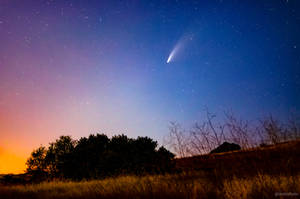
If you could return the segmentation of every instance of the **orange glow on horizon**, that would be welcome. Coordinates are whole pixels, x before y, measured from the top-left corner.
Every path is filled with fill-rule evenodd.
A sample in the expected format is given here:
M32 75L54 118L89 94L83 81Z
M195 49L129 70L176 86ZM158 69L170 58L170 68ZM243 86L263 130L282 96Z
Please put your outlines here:
M11 174L9 173L15 174L24 173L26 166L25 164L27 159L24 155L24 157L17 155L14 153L6 150L2 148L0 148L0 174Z

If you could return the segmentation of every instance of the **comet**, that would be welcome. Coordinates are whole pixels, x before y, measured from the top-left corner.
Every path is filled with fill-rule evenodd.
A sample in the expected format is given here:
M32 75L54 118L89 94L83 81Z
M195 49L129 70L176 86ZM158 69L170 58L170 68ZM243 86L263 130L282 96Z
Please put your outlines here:
M193 35L186 35L184 36L178 40L178 41L170 53L166 62L167 64L173 61L174 57L178 54L178 52L182 50L187 42L187 41L192 40L193 40Z
M167 58L167 63L170 63L173 59L174 57L178 52L180 48L180 43L177 43L169 55L168 60Z

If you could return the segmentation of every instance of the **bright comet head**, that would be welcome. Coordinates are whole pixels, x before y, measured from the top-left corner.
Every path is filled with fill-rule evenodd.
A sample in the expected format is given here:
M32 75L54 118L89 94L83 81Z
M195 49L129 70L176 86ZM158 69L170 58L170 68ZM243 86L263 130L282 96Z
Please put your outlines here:
M171 53L168 58L167 61L168 64L170 62L172 57L172 53Z
M178 46L175 46L175 47L171 52L167 60L167 63L170 63L172 60L174 56L178 49Z

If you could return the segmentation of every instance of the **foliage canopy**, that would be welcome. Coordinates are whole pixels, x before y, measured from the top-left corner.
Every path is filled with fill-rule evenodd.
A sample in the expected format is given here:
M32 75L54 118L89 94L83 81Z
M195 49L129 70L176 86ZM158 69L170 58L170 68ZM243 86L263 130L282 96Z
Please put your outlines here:
M27 173L37 180L41 180L47 178L55 178L74 179L78 180L82 179L103 178L103 177L124 174L134 174L139 175L149 173L164 173L169 171L174 167L172 160L174 158L174 154L173 154L163 147L158 148L157 142L148 137L139 137L135 139L129 138L125 135L114 136L110 139L105 134L98 134L87 137L83 137L78 140L74 140L69 136L62 136L54 142L50 143L48 149L42 146L33 151L27 162Z

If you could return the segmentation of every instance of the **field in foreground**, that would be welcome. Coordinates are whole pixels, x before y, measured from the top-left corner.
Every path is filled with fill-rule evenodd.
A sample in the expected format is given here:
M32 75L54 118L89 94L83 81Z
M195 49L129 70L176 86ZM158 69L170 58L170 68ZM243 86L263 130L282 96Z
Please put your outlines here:
M247 178L237 178L235 177L217 182L213 182L204 176L199 172L194 172L190 173L185 173L169 175L146 176L142 177L128 176L100 180L77 182L45 182L33 185L17 185L0 187L0 195L2 199L31 198L56 199L79 198L142 198L144 199L151 198L219 198L230 199L251 198L255 199L260 198L298 198L300 191L300 175L294 176L281 176L259 175Z

